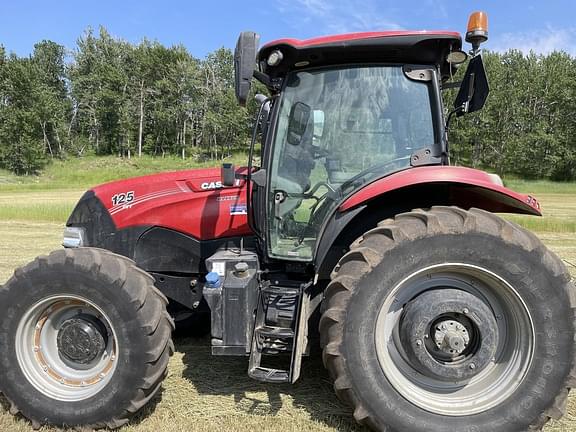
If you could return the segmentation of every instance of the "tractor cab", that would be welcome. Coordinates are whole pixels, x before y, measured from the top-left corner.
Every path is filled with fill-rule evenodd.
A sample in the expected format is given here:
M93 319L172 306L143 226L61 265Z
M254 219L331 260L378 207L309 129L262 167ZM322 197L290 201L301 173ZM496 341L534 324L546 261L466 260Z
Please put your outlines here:
M247 199L255 207L249 214L270 258L304 262L313 260L323 228L344 199L379 178L414 167L447 164L449 160L441 92L443 85L468 56L461 51L462 43L459 33L434 31L392 31L359 33L323 37L306 40L282 39L266 44L255 55L258 36L250 32L243 32L238 41L235 56L238 101L243 104L246 100L252 75L267 86L270 97L258 96L263 106L259 118L263 134L262 168L250 174L258 181L253 182L254 195ZM483 79L475 79L465 93L466 101L458 101L458 111L471 95L487 96L487 85L484 74ZM484 72L480 56L469 74Z

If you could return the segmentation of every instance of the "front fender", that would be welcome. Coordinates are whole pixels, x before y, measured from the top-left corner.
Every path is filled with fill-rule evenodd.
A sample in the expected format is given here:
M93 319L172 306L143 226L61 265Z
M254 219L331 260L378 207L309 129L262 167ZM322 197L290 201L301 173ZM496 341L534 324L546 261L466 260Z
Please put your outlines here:
M496 183L487 172L469 168L448 166L427 166L405 170L380 179L366 186L347 198L340 206L338 210L344 212L364 204L376 198L383 198L385 194L408 187L427 184L447 185L450 204L465 208L476 207L493 212L528 214L542 216L539 202L532 196L518 193Z

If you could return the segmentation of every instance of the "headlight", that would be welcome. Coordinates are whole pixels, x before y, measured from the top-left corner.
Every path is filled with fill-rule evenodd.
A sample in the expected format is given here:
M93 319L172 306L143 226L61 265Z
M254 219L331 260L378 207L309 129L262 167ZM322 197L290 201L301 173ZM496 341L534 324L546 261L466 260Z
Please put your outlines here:
M80 227L66 227L64 231L63 237L63 241L62 245L67 248L74 248L83 247L85 244L85 229Z
M268 66L273 67L279 65L283 58L283 56L282 52L278 50L273 50L270 54L267 59L267 62Z

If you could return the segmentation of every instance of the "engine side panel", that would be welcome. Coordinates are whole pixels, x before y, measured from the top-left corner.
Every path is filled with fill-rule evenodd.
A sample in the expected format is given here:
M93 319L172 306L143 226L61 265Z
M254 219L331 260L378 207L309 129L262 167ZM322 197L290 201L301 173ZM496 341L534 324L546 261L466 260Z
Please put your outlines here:
M85 245L105 249L133 259L139 267L151 274L156 280L155 284L170 300L169 311L175 318L194 310L194 317L207 313L207 306L202 300L202 275L206 272L205 259L221 249L237 250L254 248L254 239L247 225L244 181L239 181L234 187L222 188L219 169L174 172L124 180L98 186L85 193L68 219L67 225L85 228Z
M199 274L207 272L204 260L214 254L218 249L233 250L239 250L242 242L242 248L255 249L254 237L228 237L219 239L199 241L183 233L160 227L152 227L141 235L136 244L133 257L138 266L147 271L152 272Z
M220 169L200 169L158 174L119 181L99 186L92 190L106 209L117 230L138 226L159 226L181 232L200 240L207 240L225 237L242 236L251 234L247 221L245 181L239 179L234 187L222 187L220 180Z

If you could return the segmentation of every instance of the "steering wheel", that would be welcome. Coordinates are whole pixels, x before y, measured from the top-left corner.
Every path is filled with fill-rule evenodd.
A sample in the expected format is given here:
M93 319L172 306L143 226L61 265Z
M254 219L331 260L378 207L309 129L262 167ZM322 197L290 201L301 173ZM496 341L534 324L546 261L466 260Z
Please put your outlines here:
M358 180L365 176L365 175L369 173L378 171L387 166L391 164L396 163L402 161L409 160L412 156L402 156L404 157L397 158L384 162L371 166L345 181L341 184L339 189L342 191L348 186L354 184Z
M314 222L317 211L319 206L326 198L330 198L333 200L337 199L338 193L329 183L321 181L314 186L311 191L301 194L289 194L290 197L296 197L304 199L313 199L316 201L310 208L310 213L306 227L301 233L298 238L297 244L301 244L308 232L307 230ZM325 187L327 190L327 192L319 196L314 195L321 187Z
M336 190L328 183L323 181L321 181L315 185L310 191L306 193L306 198L313 198L320 199L317 197L315 197L315 193L323 186L329 191L329 193L335 194Z

